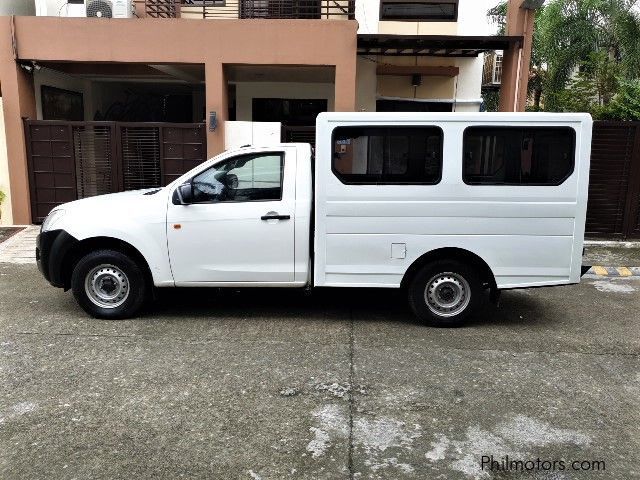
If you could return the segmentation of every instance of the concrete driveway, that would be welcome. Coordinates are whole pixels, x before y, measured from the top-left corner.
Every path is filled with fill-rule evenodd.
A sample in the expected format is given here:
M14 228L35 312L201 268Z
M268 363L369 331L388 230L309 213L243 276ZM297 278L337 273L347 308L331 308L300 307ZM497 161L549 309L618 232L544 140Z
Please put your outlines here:
M271 290L217 293L210 291L169 291L141 318L129 321L99 321L85 317L68 294L47 285L33 265L0 264L0 479L212 478L217 479L365 479L640 478L640 277L616 278L588 277L579 286L506 292L499 307L488 306L469 327L453 330L430 329L414 323L400 294L392 291L319 291L309 298L298 292ZM535 471L505 473L480 466L492 456L499 466L503 460L539 462ZM592 470L576 472L571 465Z

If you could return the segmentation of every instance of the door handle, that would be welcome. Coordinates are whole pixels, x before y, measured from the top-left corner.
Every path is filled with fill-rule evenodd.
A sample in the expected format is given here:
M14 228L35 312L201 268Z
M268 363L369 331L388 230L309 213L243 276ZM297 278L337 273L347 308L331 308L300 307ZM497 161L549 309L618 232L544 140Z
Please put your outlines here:
M280 215L276 213L271 213L271 212L261 217L261 220L265 221L270 220L288 220L291 218L290 215Z

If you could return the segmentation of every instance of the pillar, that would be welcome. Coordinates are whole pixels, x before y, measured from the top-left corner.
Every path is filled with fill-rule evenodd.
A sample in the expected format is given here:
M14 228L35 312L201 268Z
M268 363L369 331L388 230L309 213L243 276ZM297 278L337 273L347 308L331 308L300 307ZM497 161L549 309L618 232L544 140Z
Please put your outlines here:
M205 80L206 82L205 93L207 140L207 153L209 158L220 153L225 150L224 141L224 131L225 123L228 119L228 88L223 64L215 61L211 62L207 61L205 64ZM210 130L210 113L215 111L217 120L217 126L214 132Z
M11 201L13 221L16 224L31 224L31 219L29 185L25 138L22 117L36 119L35 96L32 76L20 67L15 58L13 38L13 17L0 17L0 83L2 92L8 162Z
M506 112L525 111L532 45L532 41L535 19L535 10L522 8L523 0L509 0L507 14L507 21L506 34L510 36L523 36L523 44L518 48L514 45L504 52L501 89L500 96L499 110Z
M338 112L351 112L356 111L356 67L357 59L354 55L353 62L336 64L335 79L335 96L334 109Z

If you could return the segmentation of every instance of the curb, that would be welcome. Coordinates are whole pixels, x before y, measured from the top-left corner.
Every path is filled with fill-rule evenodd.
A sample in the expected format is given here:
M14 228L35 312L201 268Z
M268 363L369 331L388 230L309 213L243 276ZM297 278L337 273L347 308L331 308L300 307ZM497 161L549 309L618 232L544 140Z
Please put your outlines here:
M598 276L621 277L640 277L640 267L623 267L625 266L617 267L597 266L593 266L585 273Z
M608 247L631 248L640 248L640 241L634 240L584 240L584 247Z

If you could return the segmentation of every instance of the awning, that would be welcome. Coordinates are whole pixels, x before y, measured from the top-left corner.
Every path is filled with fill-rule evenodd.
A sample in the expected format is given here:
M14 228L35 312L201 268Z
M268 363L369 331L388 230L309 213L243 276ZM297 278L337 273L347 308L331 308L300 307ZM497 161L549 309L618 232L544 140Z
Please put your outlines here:
M405 35L359 34L357 42L358 55L413 56L452 57L476 57L481 53L496 50L507 50L511 48L518 48L523 42L523 36L468 36L446 35Z

